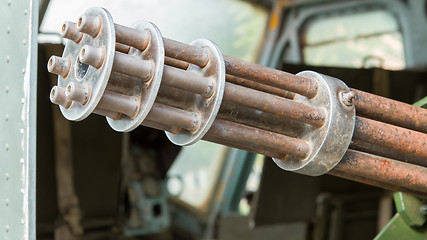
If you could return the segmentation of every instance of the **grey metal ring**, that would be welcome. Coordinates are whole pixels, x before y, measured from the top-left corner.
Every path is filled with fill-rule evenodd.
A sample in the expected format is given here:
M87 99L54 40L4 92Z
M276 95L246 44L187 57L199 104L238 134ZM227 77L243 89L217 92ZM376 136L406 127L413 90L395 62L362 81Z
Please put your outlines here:
M170 141L178 145L184 146L193 144L203 138L203 137L213 124L219 110L223 97L225 86L225 65L223 57L217 45L210 40L202 39L198 39L189 44L202 48L208 48L210 51L210 58L208 64L202 68L191 63L187 70L192 72L215 80L215 86L213 95L208 98L195 94L194 95L188 106L185 110L199 113L201 117L198 129L193 132L183 129L181 129L176 133L165 132Z
M71 40L68 40L65 46L62 57L65 58L70 58L71 62L70 72L65 79L58 75L58 86L65 88L69 82L76 82L89 85L91 90L90 98L86 104L82 105L77 102L73 102L69 108L60 107L61 112L67 120L79 121L83 120L91 114L98 104L105 90L112 68L114 57L116 39L115 38L115 31L113 19L108 11L99 7L95 7L88 10L83 14L96 17L101 16L102 20L102 25L100 31L97 36L93 38L87 34L83 34L83 38L77 44ZM79 60L79 54L84 45L88 45L98 47L103 47L105 50L105 58L102 66L98 69L89 65L81 63Z
M143 60L148 60L154 62L154 69L152 78L149 81L139 80L135 87L132 88L132 92L128 92L127 95L139 97L140 102L140 108L137 114L132 118L129 117L123 114L116 120L107 117L107 120L110 126L115 130L121 132L128 132L133 130L139 126L144 120L150 111L153 105L160 87L163 73L165 52L164 51L163 38L158 28L153 23L142 21L135 24L133 27L141 31L149 30L151 37L150 42L145 50L141 51L132 47L131 48L128 54L139 57Z
M351 91L341 80L311 71L304 71L297 74L299 76L317 80L319 84L319 90L317 94L314 98L310 99L297 94L294 100L312 106L323 109L327 115L326 122L322 127L318 128L313 126L307 125L299 138L309 141L311 144L311 151L309 156L305 159L298 159L292 156L288 156L284 159L273 159L278 166L285 170L292 171L312 176L318 176L326 173L336 166L342 158L347 150L353 134L355 123L355 110L354 106L346 106L339 100L341 92Z

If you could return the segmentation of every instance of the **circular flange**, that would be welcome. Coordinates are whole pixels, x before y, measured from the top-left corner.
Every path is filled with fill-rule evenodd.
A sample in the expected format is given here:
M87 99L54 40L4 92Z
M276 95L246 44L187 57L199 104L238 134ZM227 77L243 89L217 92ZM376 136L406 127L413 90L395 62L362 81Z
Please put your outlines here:
M66 119L76 121L81 121L91 114L96 107L104 92L110 75L114 59L115 45L115 31L113 19L108 11L99 7L95 7L87 10L84 14L90 16L97 17L101 17L101 27L98 35L94 38L87 34L83 34L82 38L78 44L69 39L65 46L62 57L70 60L71 65L69 73L65 79L58 75L58 86L64 88L71 82L77 82L90 87L90 99L83 105L77 102L73 101L69 108L60 107L60 110ZM81 63L79 59L80 50L86 45L103 48L105 54L104 61L101 67L98 69L89 65Z
M153 105L160 87L163 73L164 63L164 55L165 57L163 39L159 30L155 25L149 22L142 21L135 24L133 27L141 31L150 31L150 42L144 51L141 51L135 48L131 47L128 54L139 57L143 60L147 60L152 61L154 65L154 69L152 77L147 82L142 79L138 79L135 83L135 86L124 94L131 96L135 96L139 98L140 104L140 108L136 115L132 118L123 114L121 114L119 118L115 120L107 117L107 120L110 126L115 130L121 132L128 132L133 130L142 123L150 111Z
M184 110L200 113L200 118L198 130L190 131L183 129L181 129L176 133L165 132L170 141L175 144L183 146L190 145L200 140L210 128L214 121L221 105L225 87L225 65L224 60L220 51L216 44L211 41L204 39L198 39L189 44L202 48L208 48L210 52L210 58L208 63L205 67L201 68L199 66L192 64L186 70L215 80L214 94L208 98L206 98L198 94L194 94L193 98L189 101L189 105Z
M312 176L318 176L326 173L332 169L341 160L349 146L353 134L355 123L355 110L354 106L346 106L340 100L340 94L343 92L349 92L350 90L341 80L311 71L304 71L297 74L299 76L316 80L319 84L319 89L317 95L311 99L305 97L297 94L294 100L308 105L323 109L326 114L326 121L324 125L318 128L307 124L303 132L299 137L311 143L311 151L309 156L305 159L299 159L289 155L284 159L273 159L278 166L285 170L292 171Z

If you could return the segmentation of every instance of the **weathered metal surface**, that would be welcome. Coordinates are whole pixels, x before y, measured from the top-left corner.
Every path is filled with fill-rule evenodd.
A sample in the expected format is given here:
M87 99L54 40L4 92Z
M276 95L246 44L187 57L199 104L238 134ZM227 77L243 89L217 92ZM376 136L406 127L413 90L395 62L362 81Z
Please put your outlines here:
M146 23L136 24L137 30L120 26L118 31L114 29L114 24L110 23L114 33L120 35L119 43L114 42L116 61L109 73L107 91L95 95L105 95L95 99L98 105L94 113L109 116L108 120L115 130L129 131L141 124L163 130L171 141L179 145L188 145L202 139L274 157L277 164L284 169L315 176L328 172L339 162L349 146L355 127L355 100L357 109L364 109L361 99L364 94L349 89L342 81L331 77L308 71L295 75L229 57L225 61L216 45L206 40L198 40L189 45L162 38L156 26ZM376 145L405 153L398 158L406 160L408 156L423 160L427 157L425 146L426 138L423 133L359 117L356 126L355 141L372 144L366 151L387 155L377 150ZM399 180L382 176L380 170L371 174L369 178L359 172L372 162L356 165L344 165L352 153L351 149L335 171L348 173L357 181L374 181L387 188L397 188L420 193L427 189L416 189L420 183L413 180L417 187L409 186L398 172L390 173ZM68 108L68 100L73 100L84 107L94 99L92 87L77 81L67 85L68 89L57 87L51 101ZM69 44L81 44L87 36L98 37L105 31L101 22L91 15L85 14L77 25L77 30L86 33L80 41L76 31L67 35L74 40ZM423 127L425 123L414 123L426 113L399 103L385 107L378 106L380 113L390 114L389 110L394 106L409 114L419 114L405 121L388 117L393 124L407 126L416 124L414 128ZM106 69L103 49L84 46L80 52L76 52L81 60L96 69ZM51 71L67 78L73 72L66 60L56 59L59 65ZM415 169L427 171L421 167L389 160L404 172ZM155 54L145 57L144 53L154 46ZM163 65L165 55L161 52L163 40L167 66ZM218 119L216 118L224 97L224 105ZM155 86L151 92L145 91L154 81ZM143 32L134 41L126 39ZM54 95L65 91L67 97ZM125 126L116 127L124 120ZM382 98L373 97L372 101L377 101ZM135 45L128 49L125 44ZM140 99L139 104L135 104L135 99ZM368 104L368 109L377 106ZM385 159L374 155L374 159ZM365 159L358 155L357 160ZM105 10L97 9L108 15ZM226 83L226 71L229 77ZM151 99L148 103L144 98Z
M270 68L264 66L249 62L233 58L228 56L224 56L226 68L227 73L236 76L254 81L260 83L279 88L305 96L309 98L313 97L317 94L318 90L318 83L314 80L309 79L291 74L278 70Z
M116 51L124 53L128 54L127 53L129 52L130 48L131 47L123 44L121 44L116 42L115 49Z
M287 99L242 86L227 82L225 87L224 96L224 101L227 102L270 113L284 118L303 122L312 125L316 127L320 127L324 125L326 121L325 111L316 107Z
M168 132L166 132L167 137L175 144L183 146L192 144L201 139L206 134L213 123L219 110L223 97L225 85L225 69L223 57L217 45L209 40L204 39L200 39L192 42L190 45L200 48L209 49L210 55L209 61L207 63L203 68L191 64L187 70L195 74L200 74L204 77L213 79L215 83L213 90L213 94L207 98L200 95L195 95L187 102L191 105L185 110L199 113L201 118L199 127L193 131L182 129L175 134Z
M202 95L206 98L208 98L214 94L215 80L211 78L203 77L194 73L182 70L181 69L169 66L165 66L163 72L163 84L166 85L183 90Z
M20 1L0 1L0 67L1 71L0 86L0 104L0 128L1 134L0 145L0 239L9 240L34 240L36 236L35 228L36 216L36 126L37 60L38 6L38 0L24 0Z
M343 172L367 178L372 178L376 181L386 183L397 186L401 186L405 188L420 192L427 193L427 168L422 167L377 156L352 150L348 150L340 162L334 169Z
M165 56L169 57L194 64L202 68L206 66L210 59L212 52L210 52L208 48L199 46L188 45L171 39L164 38L165 52Z
M343 104L340 100L340 93L349 92L349 89L341 80L311 71L298 72L298 76L318 82L318 92L316 96L310 99L300 95L296 95L294 101L307 105L316 106L324 110L327 120L321 128L308 127L298 135L299 138L310 142L311 148L310 154L307 158L302 160L289 157L285 159L273 159L279 167L285 170L297 172L313 176L318 176L326 173L332 169L341 159L348 147L350 143L353 133L355 121L355 111L354 106L348 106Z
M401 186L380 181L377 180L376 176L362 176L355 174L350 173L347 171L343 171L335 169L333 169L327 174L334 176L346 179L364 184L373 186L385 189L391 191L395 192L396 191L400 191L404 192L418 196L421 196L426 197L427 195L426 193L409 189L405 187L401 187Z
M189 63L180 60L165 56L165 64L171 66L184 70L185 70L189 67Z
M145 29L131 28L117 24L115 24L115 28L116 40L118 43L139 49L140 51L144 51L152 39L151 38L153 33L148 29Z
M399 151L417 157L424 159L427 159L427 135L419 132L395 126L361 117L356 117L356 123L353 137L358 140L381 146Z
M256 152L260 149L265 149L283 154L289 154L301 159L305 158L308 156L310 149L308 142L303 140L282 135L247 126L244 125L217 119L208 132L209 135L220 138L243 145L253 145L255 149L251 152Z
M96 107L106 87L111 71L113 63L113 59L115 48L115 43L114 24L110 14L105 10L101 8L93 8L86 11L84 15L89 17L100 16L102 19L97 35L93 37L87 34L83 34L83 38L77 43L71 40L67 41L62 57L62 58L70 60L70 67L69 74L64 78L58 75L58 86L64 88L70 83L80 84L88 88L87 91L87 100L82 104L78 102L74 101L69 108L60 107L62 114L68 119L78 121L85 119ZM80 62L79 57L81 50L86 45L102 48L103 54L104 54L102 68L96 68Z
M306 125L303 123L291 120L284 119L278 116L271 114L229 103L225 102L224 101L219 112L217 118L234 122L242 124L249 126L258 128L292 137L298 137L301 132L305 129Z
M226 81L235 84L253 89L272 94L281 97L289 99L294 99L295 95L296 94L279 88L273 87L263 84L262 84L242 78L227 74L226 77Z
M166 126L170 126L173 128L181 129L185 129L191 131L196 131L200 126L200 120L201 122L200 116L198 113L186 111L181 109L168 106L163 104L155 103L151 109L151 110L147 116L147 120L155 122L159 122ZM176 134L177 130L172 133Z
M277 153L277 151L271 150L269 149L257 148L256 144L246 143L242 143L227 139L221 138L222 137L212 135L208 133L203 137L203 141L204 140L215 143L242 150L254 153L262 154L262 155L275 157L278 158L284 158L286 155L282 153Z
M135 57L141 62L146 61L153 65L151 74L150 75L151 77L147 79L132 79L133 87L127 90L126 95L137 97L139 100L139 109L135 115L131 116L122 115L117 119L106 118L111 127L117 131L128 132L139 126L144 120L150 111L154 103L160 87L163 75L164 59L164 48L161 34L159 30L155 25L148 22L144 22L140 21L134 26L137 32L148 32L150 36L150 44L142 51L137 48L132 47L129 51L128 55L122 54L131 57Z
M417 157L412 156L392 149L362 141L353 138L349 148L355 150L368 153L379 156L381 156L395 160L417 165L425 167L427 167L427 162L425 159Z
M427 134L427 109L417 107L404 103L354 89L352 89L356 94L355 100L356 110L359 115L387 123L422 132Z

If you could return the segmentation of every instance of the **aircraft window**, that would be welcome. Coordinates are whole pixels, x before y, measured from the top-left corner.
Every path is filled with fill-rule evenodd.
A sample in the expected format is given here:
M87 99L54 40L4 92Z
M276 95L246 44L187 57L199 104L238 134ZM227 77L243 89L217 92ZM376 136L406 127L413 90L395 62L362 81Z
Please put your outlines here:
M323 17L317 17L308 22L304 30L303 58L305 64L319 66L332 66L356 68L364 68L377 67L392 70L397 70L405 68L404 48L401 31L397 19L389 12L382 10L375 10L367 12L360 12L344 15L338 15Z

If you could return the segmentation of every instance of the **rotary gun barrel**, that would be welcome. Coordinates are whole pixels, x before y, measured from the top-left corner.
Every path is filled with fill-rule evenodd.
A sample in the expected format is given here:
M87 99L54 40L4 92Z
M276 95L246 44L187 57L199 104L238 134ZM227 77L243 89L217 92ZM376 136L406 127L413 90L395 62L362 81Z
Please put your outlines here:
M79 121L93 113L105 116L110 126L116 131L129 132L141 125L165 131L167 136L173 143L183 146L193 144L201 139L273 157L276 164L283 169L313 176L329 174L392 190L404 191L420 195L427 195L427 110L347 87L341 80L311 71L301 72L295 75L231 57L222 55L216 44L203 38L186 44L162 37L157 27L150 22L138 22L132 28L115 24L109 12L97 7L87 10L75 23L66 21L62 28L62 36L68 39L62 57L52 56L48 62L48 71L58 75L58 84L52 89L50 98L52 102L59 105L62 113L68 120Z

